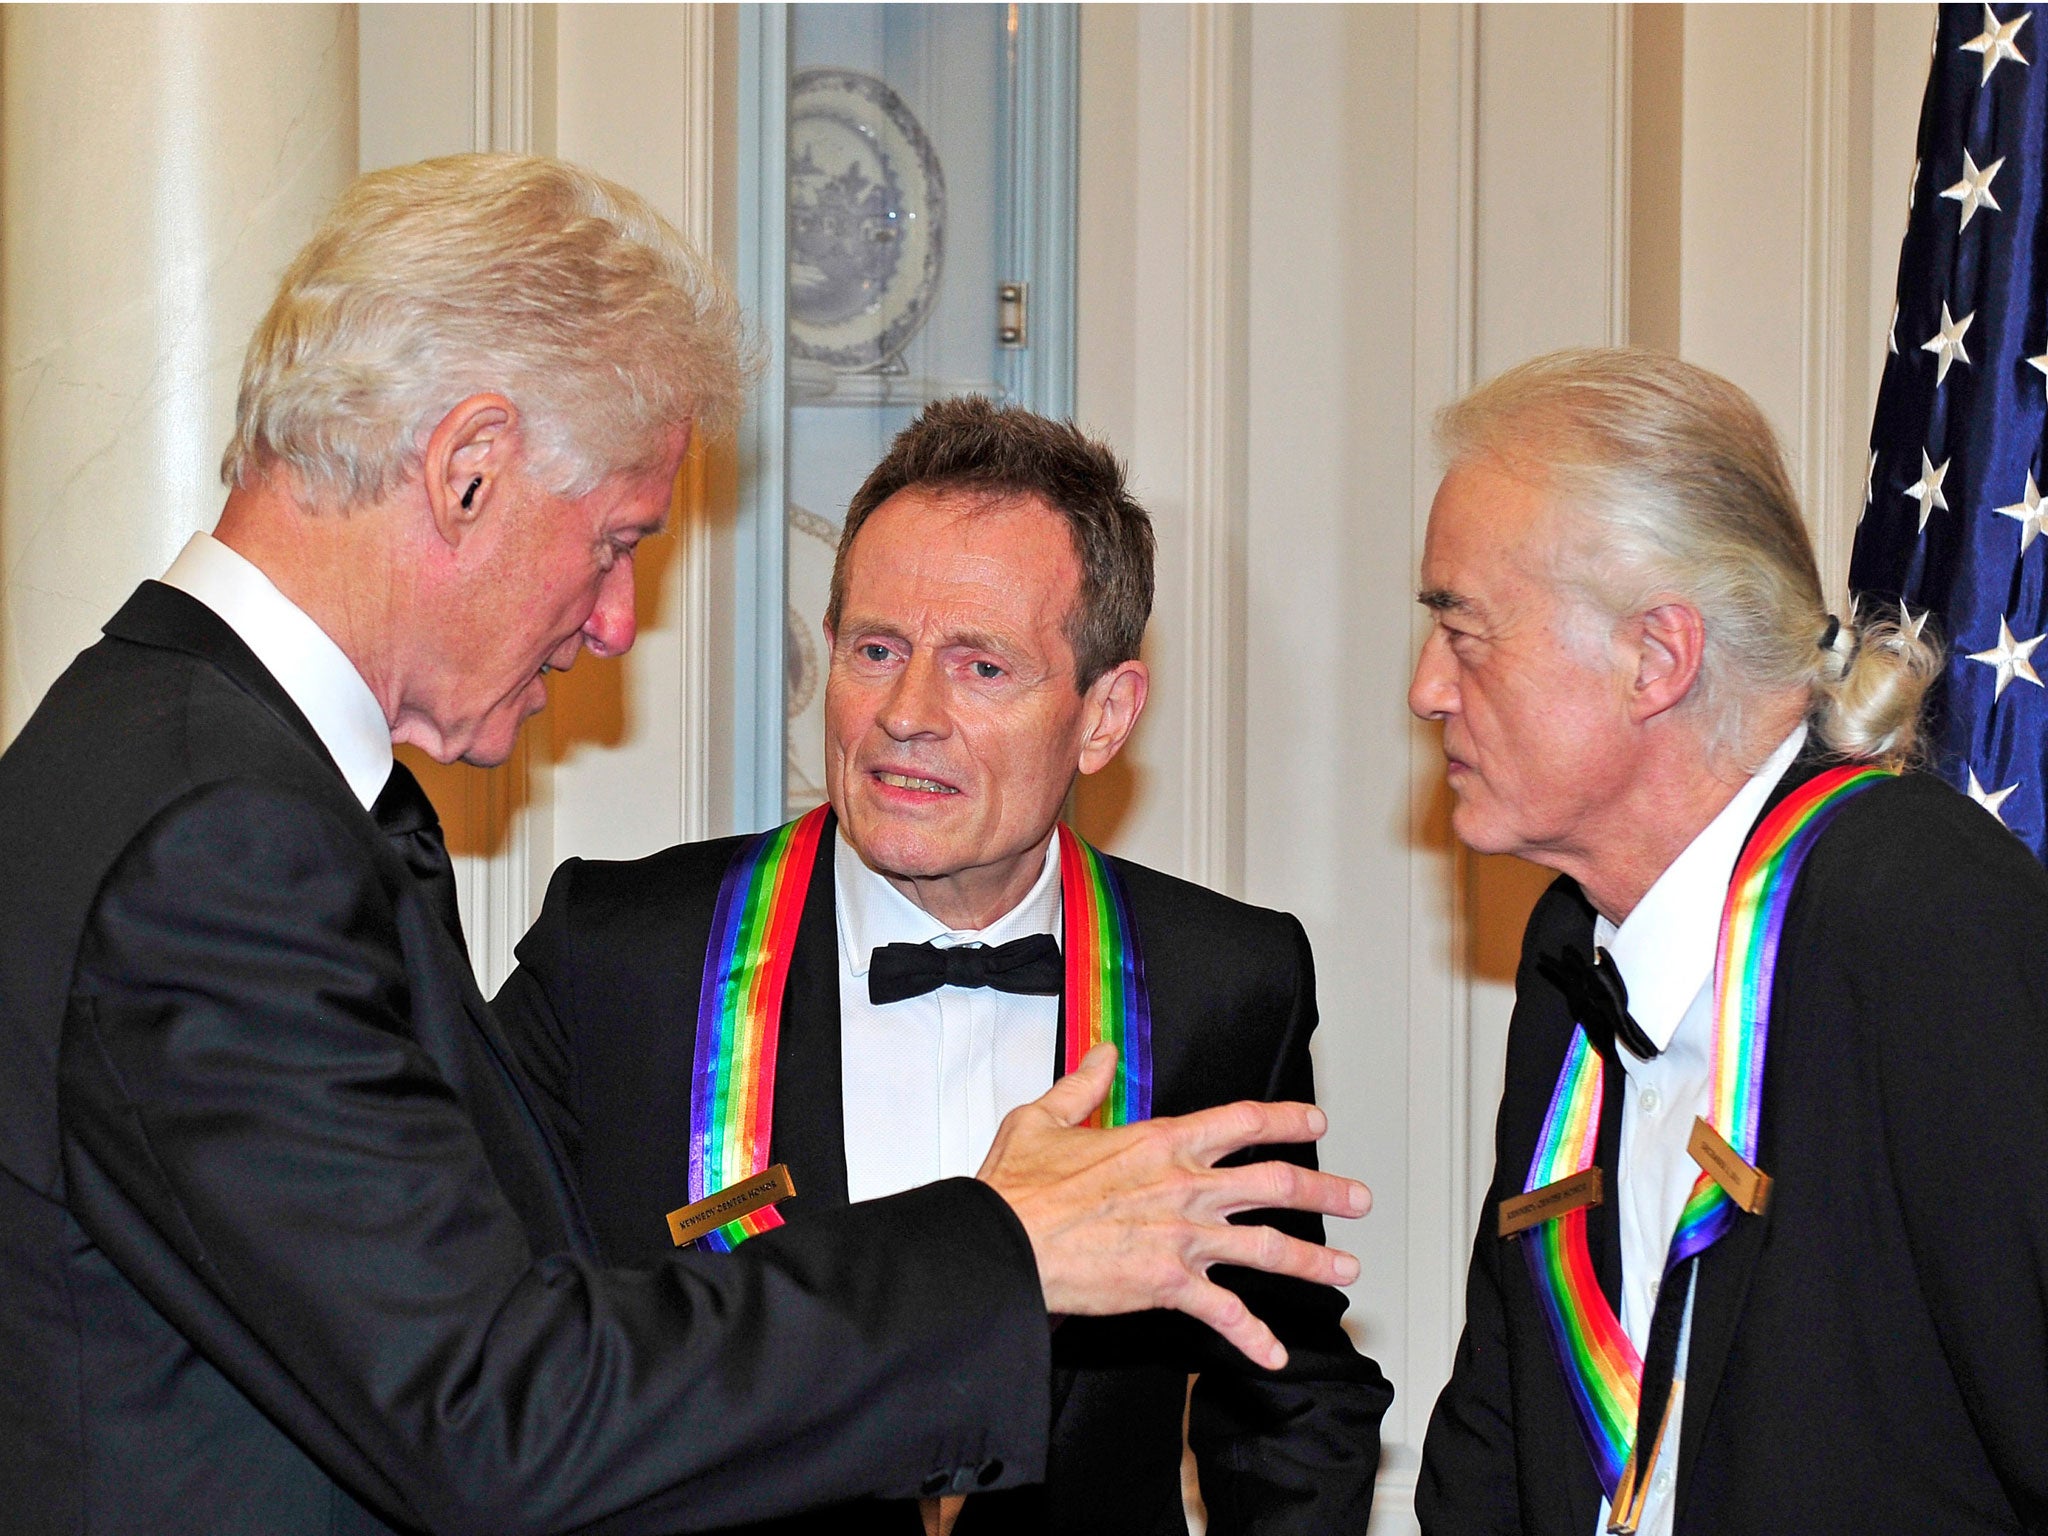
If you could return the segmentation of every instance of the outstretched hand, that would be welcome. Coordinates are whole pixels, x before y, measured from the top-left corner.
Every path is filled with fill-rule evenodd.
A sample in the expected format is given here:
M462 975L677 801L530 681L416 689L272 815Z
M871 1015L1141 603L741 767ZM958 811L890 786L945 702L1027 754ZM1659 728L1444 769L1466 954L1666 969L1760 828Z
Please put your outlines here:
M1213 1264L1237 1265L1329 1284L1347 1284L1359 1273L1355 1258L1260 1225L1232 1226L1226 1218L1245 1209L1285 1208L1356 1218L1370 1210L1371 1194L1363 1183L1281 1161L1218 1169L1216 1161L1245 1146L1320 1140L1328 1120L1313 1104L1245 1102L1108 1129L1083 1126L1113 1085L1116 1049L1101 1043L1041 1098L1006 1115L978 1176L1009 1201L1030 1235L1049 1312L1056 1314L1107 1315L1164 1307L1185 1312L1216 1330L1255 1363L1274 1370L1286 1363L1286 1349L1241 1298L1207 1278Z

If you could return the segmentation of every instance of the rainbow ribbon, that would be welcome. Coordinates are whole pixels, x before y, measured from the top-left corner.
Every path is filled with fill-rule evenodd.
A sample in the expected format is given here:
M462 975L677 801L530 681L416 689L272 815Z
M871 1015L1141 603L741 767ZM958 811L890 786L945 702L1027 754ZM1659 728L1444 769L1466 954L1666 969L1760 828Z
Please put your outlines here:
M1846 801L1889 775L1877 768L1843 767L1820 773L1787 795L1751 834L1735 864L1722 914L1714 972L1712 1084L1708 1121L1752 1168L1756 1164L1770 1007L1780 938L1799 872L1819 836ZM1526 1230L1523 1249L1552 1342L1602 1490L1613 1501L1637 1437L1642 1363L1599 1283L1587 1248L1585 1207ZM1581 1027L1575 1028L1531 1161L1524 1192L1533 1191L1592 1166L1604 1091L1604 1063ZM1727 1231L1741 1208L1703 1171L1687 1200L1666 1256L1664 1275L1703 1251Z
M1116 1127L1151 1117L1152 1089L1151 1017L1143 961L1126 891L1109 862L1063 823L1060 827L1065 979L1064 1070L1072 1073L1091 1046L1106 1040L1119 1048L1118 1071L1109 1094L1088 1123Z
M776 1060L784 992L802 913L829 808L820 807L796 821L747 840L736 853L719 887L700 994L694 1060L689 1180L690 1202L697 1202L769 1167ZM768 1206L717 1229L698 1240L706 1248L726 1253L743 1240L782 1223L780 1212Z
M719 886L700 992L692 1088L689 1196L693 1203L765 1170L770 1162L777 1045L787 976L830 808L820 807L794 822L746 840L736 852ZM1105 1038L1120 1047L1117 1079L1093 1123L1119 1125L1151 1116L1151 1017L1142 958L1126 892L1108 861L1062 824L1060 833L1065 969L1064 1061L1070 1072L1090 1046ZM783 1221L770 1206L699 1238L700 1245L722 1253Z

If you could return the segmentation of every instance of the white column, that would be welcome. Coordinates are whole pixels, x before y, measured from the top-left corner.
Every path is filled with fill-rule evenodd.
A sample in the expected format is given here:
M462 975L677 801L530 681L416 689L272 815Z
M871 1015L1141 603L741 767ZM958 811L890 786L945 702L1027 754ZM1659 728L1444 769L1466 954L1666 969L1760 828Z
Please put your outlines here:
M283 267L356 170L355 6L311 5L9 6L0 9L0 744L12 738L49 684L141 579L159 574L193 530L212 526L222 499L217 466L230 429L242 352Z

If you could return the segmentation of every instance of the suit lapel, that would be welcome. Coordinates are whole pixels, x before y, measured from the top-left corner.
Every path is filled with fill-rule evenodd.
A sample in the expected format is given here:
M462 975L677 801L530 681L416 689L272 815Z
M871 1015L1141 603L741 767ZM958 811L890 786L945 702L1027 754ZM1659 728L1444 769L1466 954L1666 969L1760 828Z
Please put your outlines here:
M1679 1488L1682 1501L1740 1321L1756 1262L1769 1227L1769 1210L1761 1216L1739 1215L1733 1228L1700 1258L1685 1371L1685 1396L1680 1438ZM1831 765L1831 760L1809 744L1778 781L1750 833L1794 790ZM1768 1151L1774 1138L1769 1087L1770 1067L1766 1056L1764 1112L1760 1127L1764 1171L1769 1171ZM1775 1017L1776 994L1774 989L1772 1033L1776 1037L1785 1023ZM1777 971L1779 986L1792 967L1781 963Z
M835 891L836 819L828 817L812 873L786 986L777 1052L771 1145L771 1158L788 1165L798 1193L780 1207L787 1220L809 1211L845 1205L848 1200L844 1137L838 942Z

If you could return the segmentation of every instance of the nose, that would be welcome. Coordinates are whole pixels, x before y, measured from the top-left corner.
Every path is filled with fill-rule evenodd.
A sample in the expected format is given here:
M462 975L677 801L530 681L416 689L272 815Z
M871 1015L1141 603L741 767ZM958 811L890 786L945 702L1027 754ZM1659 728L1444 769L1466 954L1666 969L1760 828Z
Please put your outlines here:
M920 649L913 652L899 672L878 716L878 722L893 740L906 741L920 737L942 737L949 734L949 722L939 668L929 652Z
M637 633L635 598L634 565L631 559L619 559L603 576L596 603L582 630L583 643L596 655L606 657L621 655L632 647Z
M1456 711L1457 692L1447 636L1441 625L1433 625L1418 656L1408 695L1408 706L1413 714L1424 719L1439 720Z

